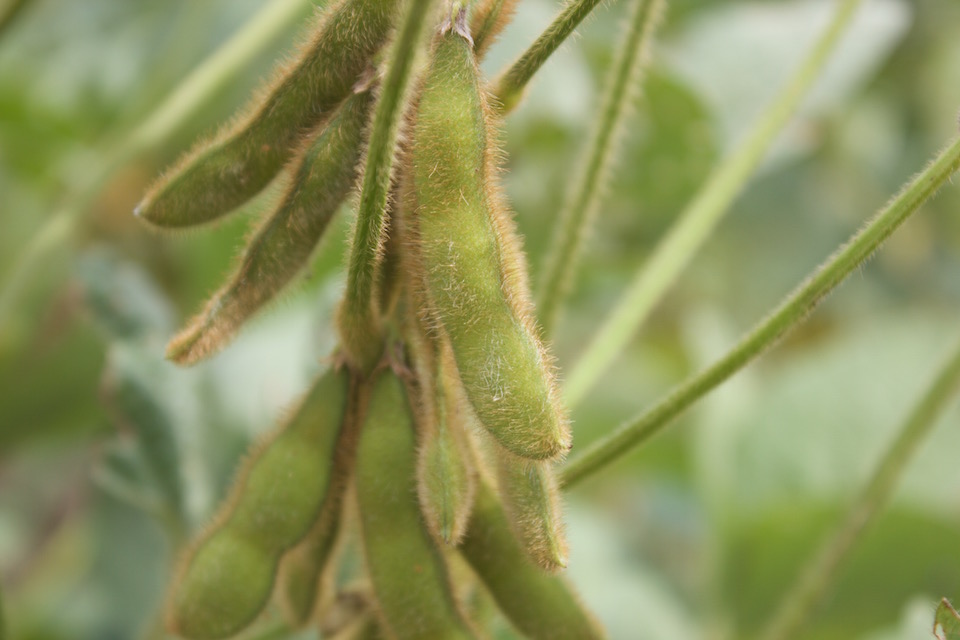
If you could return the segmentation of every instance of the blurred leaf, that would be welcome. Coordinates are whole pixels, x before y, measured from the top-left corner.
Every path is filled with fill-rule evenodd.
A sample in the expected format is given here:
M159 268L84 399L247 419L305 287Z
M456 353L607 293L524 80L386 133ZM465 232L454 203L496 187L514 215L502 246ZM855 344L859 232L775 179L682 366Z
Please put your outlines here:
M829 0L788 0L781 2L745 2L718 4L711 9L692 18L666 46L665 56L674 70L697 88L714 108L729 146L743 135L828 22L835 3ZM910 24L911 12L909 5L899 0L868 0L863 5L801 109L799 117L774 148L773 157L779 161L809 150L817 141L810 129L812 119L841 105L869 79L902 38Z
M129 261L122 260L107 248L87 250L78 260L75 276L83 288L84 301L96 324L109 340L141 340L167 335L173 328L173 311L167 299L141 267Z
M705 637L696 622L692 612L672 591L668 583L637 558L631 556L615 522L605 517L601 512L582 505L568 510L568 534L571 546L575 551L570 560L569 575L588 607L598 616L612 640L629 640L641 637L645 640L695 640ZM642 636L637 633L642 627Z
M935 616L934 631L939 640L960 640L960 615L947 599L943 598L937 608Z
M948 524L921 512L895 507L879 518L857 548L849 556L823 604L808 622L807 634L820 640L845 640L869 630L893 624L901 604L914 593L933 590L948 592L957 587L956 576L960 574L960 556L943 553L943 549L951 548L960 532L956 524ZM724 592L739 621L738 628L747 637L762 623L784 589L801 569L802 564L836 518L840 507L829 507L805 501L796 501L791 504L783 503L739 525L729 541L725 563Z

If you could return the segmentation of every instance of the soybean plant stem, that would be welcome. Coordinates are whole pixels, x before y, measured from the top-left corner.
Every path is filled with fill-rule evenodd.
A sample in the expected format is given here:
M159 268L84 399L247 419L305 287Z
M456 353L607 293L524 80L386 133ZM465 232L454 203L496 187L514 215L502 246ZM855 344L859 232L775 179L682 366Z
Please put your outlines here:
M841 562L860 539L867 527L889 501L914 453L936 424L936 420L960 387L960 344L913 410L886 452L860 495L848 510L844 519L811 560L803 564L805 569L783 597L760 637L764 640L787 640L794 637L835 576Z
M564 485L572 486L643 443L662 429L672 420L771 346L784 334L797 325L841 282L864 261L960 167L960 138L940 153L928 167L905 186L901 192L844 245L724 356L709 367L678 386L650 409L630 420L565 466L562 477Z
M374 304L374 292L379 264L383 253L386 211L398 140L398 133L418 47L434 0L411 0L387 59L389 63L373 117L348 270L346 291L340 317L341 336L345 349L360 369L371 370L382 350L378 312Z
M565 388L565 396L569 407L577 405L626 346L639 327L709 236L754 172L769 148L821 71L843 32L851 20L861 0L843 0L838 3L832 20L807 57L775 100L767 109L739 147L715 170L638 271L629 287L598 331L594 333L585 350L571 372Z
M14 262L0 289L0 328L4 327L20 295L45 262L69 242L75 227L88 210L100 190L116 169L161 145L242 71L248 67L249 63L284 32L308 14L314 4L305 0L278 0L267 4L236 33L188 76L146 119L144 123L109 148L81 182L79 187L64 199L65 203L27 244Z
M572 33L583 20L600 2L600 0L571 0L549 26L512 66L500 75L493 85L493 93L504 114L512 110L519 102L524 89L529 81L545 62Z
M663 16L667 0L635 0L633 14L628 24L616 62L609 75L598 124L585 151L579 173L575 178L573 190L568 196L541 279L537 307L544 335L550 336L577 269L582 242L603 199L604 191L617 159L617 145L630 110L630 104L639 88L648 60L653 38Z

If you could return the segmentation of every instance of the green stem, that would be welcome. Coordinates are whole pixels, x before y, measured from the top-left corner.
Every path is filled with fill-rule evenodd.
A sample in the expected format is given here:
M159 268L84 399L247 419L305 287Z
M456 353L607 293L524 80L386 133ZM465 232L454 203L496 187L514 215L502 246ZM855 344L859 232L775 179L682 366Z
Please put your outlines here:
M346 291L339 319L340 330L344 349L354 365L363 371L371 371L382 351L382 339L379 315L374 302L374 291L384 247L384 234L388 197L397 148L400 124L419 43L434 0L411 0L387 59L389 63L381 87L372 122L348 269Z
M639 88L648 61L654 35L661 21L666 5L666 0L635 0L635 5L615 64L610 73L598 125L585 151L581 168L565 206L543 273L537 307L545 336L552 335L557 316L565 300L578 265L582 243L603 199L604 191L617 159L617 145L635 93Z
M503 73L493 84L493 94L503 113L508 113L519 103L524 89L529 81L545 62L572 33L583 20L600 2L600 0L571 0L551 24L508 70Z
M726 380L773 344L785 333L797 325L841 282L865 260L960 167L960 137L935 158L929 166L904 187L902 191L792 293L766 318L757 325L728 353L712 365L675 388L655 405L598 442L568 464L563 471L564 486L574 485L649 439L703 396Z
M565 389L565 396L569 406L576 406L628 344L631 338L708 237L756 169L767 151L819 74L840 37L850 22L861 0L845 0L839 2L833 19L808 56L775 100L767 109L743 142L712 174L638 272L627 290L588 345L570 374Z
M160 146L189 120L222 89L249 66L250 62L283 33L308 14L313 4L305 0L275 0L250 19L245 26L209 57L193 72L129 135L110 146L101 159L80 182L78 187L64 198L65 204L53 214L17 257L0 290L0 329L5 326L22 292L43 265L69 242L75 228L86 213L108 179L120 167Z
M823 544L813 558L804 564L806 568L781 599L779 604L760 637L766 640L787 640L794 637L835 577L841 562L860 539L868 526L889 501L913 455L935 425L937 419L960 387L960 347L959 345L901 428L896 438L885 453L863 491L849 509L841 524Z

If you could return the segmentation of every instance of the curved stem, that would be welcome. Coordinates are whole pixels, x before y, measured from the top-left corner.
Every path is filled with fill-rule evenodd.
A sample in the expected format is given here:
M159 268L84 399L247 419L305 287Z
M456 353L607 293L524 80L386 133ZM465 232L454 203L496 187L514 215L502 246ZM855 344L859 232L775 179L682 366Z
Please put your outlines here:
M131 134L112 145L82 181L75 191L64 198L65 204L50 216L47 222L18 255L0 287L0 328L4 327L20 296L42 265L68 243L77 224L86 213L105 183L116 170L133 159L158 147L197 113L214 96L248 66L250 62L286 30L308 14L313 4L304 0L277 0L269 3L248 21L246 25L201 64Z
M714 172L653 251L613 310L593 337L571 372L565 388L565 396L569 406L577 405L626 346L639 327L696 253L741 191L788 120L817 77L862 0L843 0L838 3L833 19L806 59L771 105L766 110L743 142Z
M805 570L783 596L760 636L764 640L787 640L795 635L836 575L841 562L860 539L869 524L888 503L913 455L935 426L936 421L960 387L960 344L913 410L886 452L860 495L850 507L840 525L810 560L804 563Z
M581 245L603 199L604 191L617 159L618 145L624 123L629 114L629 107L642 81L642 75L647 65L654 35L662 19L667 0L635 0L635 5L615 64L610 72L598 125L585 151L579 173L575 178L573 191L568 196L541 279L537 307L544 335L551 336L560 309L565 300L578 265Z
M353 364L363 371L371 371L382 351L382 338L378 312L374 303L374 291L385 242L385 226L388 197L397 148L399 130L418 46L434 0L411 0L388 56L389 61L372 121L348 270L346 291L340 311L339 324L343 345Z
M502 73L494 83L492 91L496 99L494 104L499 104L502 113L508 113L517 105L528 82L544 63L571 34L589 13L599 4L601 0L571 0L551 24L508 70Z
M844 245L724 356L712 365L675 388L659 402L589 448L565 466L562 478L565 486L572 486L643 443L662 429L672 420L771 346L784 334L797 325L838 285L863 262L960 167L960 137L937 156L931 164L904 187L901 192Z

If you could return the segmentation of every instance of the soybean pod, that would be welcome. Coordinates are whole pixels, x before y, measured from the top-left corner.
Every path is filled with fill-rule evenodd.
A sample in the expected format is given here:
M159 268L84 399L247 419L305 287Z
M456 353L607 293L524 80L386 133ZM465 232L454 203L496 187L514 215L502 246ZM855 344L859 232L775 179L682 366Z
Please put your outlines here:
M356 183L364 130L373 100L372 91L366 90L349 98L332 121L303 149L294 168L294 175L285 195L250 240L237 268L227 283L210 299L201 313L168 344L167 356L180 364L193 364L218 351L234 337L245 321L272 299L303 269L339 207Z
M393 371L385 371L374 380L368 411L360 434L356 462L355 481L364 551L382 625L387 637L403 640L436 639L467 639L475 637L456 600L442 553L425 527L416 498L416 441L412 412L404 385Z
M468 434L456 382L451 377L453 367L452 356L445 350L435 358L435 376L425 381L431 387L427 402L432 402L434 411L424 413L419 421L420 440L417 471L419 500L424 517L433 535L448 544L456 544L465 532L474 495L476 470Z
M303 137L329 119L359 80L386 39L398 6L398 0L341 0L319 18L312 37L296 62L280 72L278 80L240 117L211 141L200 144L152 187L134 212L152 225L171 228L192 226L212 221L232 211L262 190L291 158Z
M285 614L289 622L296 628L306 625L328 602L334 586L334 566L341 531L345 525L344 498L354 464L357 435L355 429L343 429L334 450L329 454L333 461L333 469L330 485L321 510L310 530L301 542L284 556L281 562L277 592ZM360 424L366 401L366 385L355 384L352 388L346 423L352 426Z
M352 386L346 372L331 370L320 376L289 421L257 447L243 466L232 487L224 509L184 556L168 602L167 623L172 632L189 639L212 640L228 637L240 631L256 619L269 601L281 555L302 539L320 514L331 487L335 485L333 455L342 434L350 432L347 416L348 395Z
M569 583L560 576L546 573L532 563L512 532L507 516L490 486L481 481L478 487L469 527L460 547L461 552L511 623L522 633L533 640L596 640L606 637L602 627L584 608Z
M563 524L559 490L551 463L523 460L502 452L497 458L497 465L500 494L513 531L529 556L544 570L555 571L567 566L568 549Z
M462 11L435 43L431 63L423 84L413 130L409 159L408 207L410 220L409 251L418 255L415 263L421 272L412 279L421 284L434 315L434 330L450 343L462 386L477 418L502 446L520 457L535 459L557 458L570 447L569 425L556 388L552 363L538 337L532 315L525 267L512 223L496 185L495 135Z

